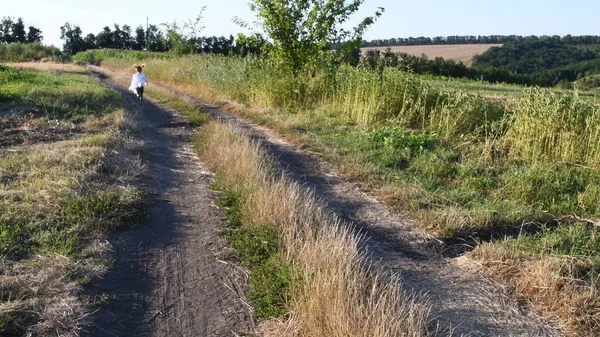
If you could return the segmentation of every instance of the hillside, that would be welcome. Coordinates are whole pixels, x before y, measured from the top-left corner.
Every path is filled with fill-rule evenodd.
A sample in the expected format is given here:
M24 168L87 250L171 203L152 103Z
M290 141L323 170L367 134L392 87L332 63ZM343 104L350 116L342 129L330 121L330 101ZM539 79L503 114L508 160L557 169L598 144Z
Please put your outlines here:
M376 47L367 47L361 48L361 51L364 55L367 50L379 50L384 51L389 47L393 53L406 53L417 56L421 56L423 54L427 55L430 60L436 57L441 57L447 60L453 60L457 62L462 61L465 65L470 66L475 55L484 53L492 47L498 47L502 44L458 44L456 45L433 45L411 46Z

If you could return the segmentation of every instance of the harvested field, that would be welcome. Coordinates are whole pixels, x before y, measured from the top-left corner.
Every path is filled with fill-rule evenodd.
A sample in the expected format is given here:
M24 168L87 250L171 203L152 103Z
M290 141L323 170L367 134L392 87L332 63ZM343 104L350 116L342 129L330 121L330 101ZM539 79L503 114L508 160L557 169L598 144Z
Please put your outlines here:
M472 63L472 59L474 55L483 53L492 47L500 46L503 44L458 44L456 45L435 45L413 46L374 47L361 48L361 52L364 54L367 50L372 50L374 49L384 51L389 48L396 53L401 52L419 56L423 54L427 55L430 60L436 57L441 57L447 60L451 59L457 61L461 61L469 67Z

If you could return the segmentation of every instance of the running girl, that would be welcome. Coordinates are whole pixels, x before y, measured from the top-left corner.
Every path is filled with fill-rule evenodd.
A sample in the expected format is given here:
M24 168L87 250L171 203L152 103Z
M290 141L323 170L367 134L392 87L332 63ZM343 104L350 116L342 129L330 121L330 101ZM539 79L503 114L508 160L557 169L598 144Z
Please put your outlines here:
M144 65L138 66L139 65L134 65L136 72L132 77L131 85L129 89L130 90L136 93L139 102L142 102L143 98L144 88L145 85L148 85L148 81L146 77L142 72Z

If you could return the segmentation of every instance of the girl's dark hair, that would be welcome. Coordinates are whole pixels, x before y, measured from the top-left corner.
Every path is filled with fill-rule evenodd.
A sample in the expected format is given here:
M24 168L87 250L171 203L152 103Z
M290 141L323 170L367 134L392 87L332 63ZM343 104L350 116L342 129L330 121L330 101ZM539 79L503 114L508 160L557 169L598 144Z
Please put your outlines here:
M134 64L134 68L139 72L142 72L142 70L145 65L142 64L141 66L135 65Z

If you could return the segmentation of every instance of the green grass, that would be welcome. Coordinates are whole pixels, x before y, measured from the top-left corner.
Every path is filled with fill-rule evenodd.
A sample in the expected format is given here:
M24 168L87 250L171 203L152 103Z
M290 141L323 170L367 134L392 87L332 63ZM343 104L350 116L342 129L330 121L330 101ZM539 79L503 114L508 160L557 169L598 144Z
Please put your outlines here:
M100 245L109 230L133 225L139 222L143 213L142 193L125 181L130 178L114 172L128 172L132 174L140 170L126 148L124 128L126 124L119 94L81 72L66 67L62 72L46 72L14 69L2 66L0 70L0 125L14 132L2 135L6 137L27 132L34 134L27 143L0 147L0 293L9 295L0 297L0 335L22 335L28 331L40 335L68 335L78 330L78 319L88 311L80 296L82 280L89 284L102 275L107 266L107 248ZM52 135L64 128L81 130L73 135L67 134L63 140L36 138L36 134ZM31 126L29 132L12 125L10 116Z
M46 60L59 61L63 61L63 56L60 50L53 46L45 46L39 43L33 43L29 44L21 43L12 43L10 44L0 44L0 62L24 62Z
M286 314L285 300L291 285L297 281L298 273L278 255L282 248L280 230L271 225L257 226L244 226L242 219L245 199L243 193L226 189L220 193L217 203L223 210L228 219L229 227L224 233L233 250L228 254L228 258L238 262L250 269L250 275L249 280L251 288L247 295L253 306L256 317L267 319L282 317ZM218 190L221 184L215 183L211 187Z
M99 84L97 80L77 73L59 72L49 72L18 70L11 67L1 66L0 71L0 104L9 108L30 107L52 119L70 119L83 116L89 116L108 113L119 107L120 98L117 92Z
M457 78L444 77L429 75L416 75L416 77L435 88L443 90L466 91L477 93L485 97L498 99L498 98L510 100L520 99L525 93L526 86L501 83L492 83L488 82ZM597 102L600 97L599 92L592 90L594 86L588 84L584 81L579 81L574 84L580 89L579 95L585 102ZM563 94L572 92L572 90L557 88L547 89L553 93Z
M135 51L130 51L111 49L101 49L99 50L91 50L77 54L72 57L75 61L85 62L98 65L103 60L109 58L115 58L119 59L141 61L149 59L161 59L166 60L176 58L175 54L153 52ZM128 66L133 66L135 62Z
M195 125L196 126L200 126L211 119L210 115L206 112L200 106L196 106L182 99L176 97L159 89L153 88L152 86L148 86L145 90L150 96L154 100L159 104L185 117L186 121Z
M227 190L226 190L221 193L217 202L217 205L223 209L226 216L231 227L232 226L240 226L242 222L242 202L243 198L242 194Z

